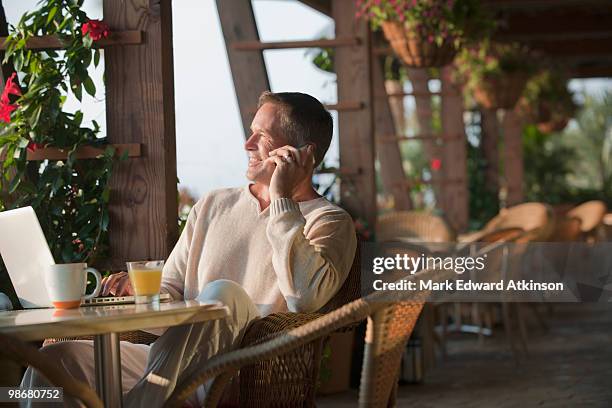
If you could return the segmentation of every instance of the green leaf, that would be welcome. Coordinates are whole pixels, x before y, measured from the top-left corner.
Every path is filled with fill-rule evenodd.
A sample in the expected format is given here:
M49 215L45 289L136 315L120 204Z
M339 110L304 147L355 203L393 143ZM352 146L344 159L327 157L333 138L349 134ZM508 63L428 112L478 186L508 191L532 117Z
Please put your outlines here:
M96 88L94 83L91 77L87 76L84 81L83 84L87 93L93 97L95 97L96 92Z
M82 100L82 86L79 84L74 84L72 87L72 91L75 96L78 100L80 103Z
M39 121L41 115L42 109L42 105L40 105L35 109L34 113L30 116L29 121L32 128L36 127Z
M97 67L99 65L100 57L100 51L99 49L95 49L94 54L93 60L94 64L94 67Z
M46 24L49 25L50 22L52 21L58 10L57 6L56 6L51 9L47 18Z

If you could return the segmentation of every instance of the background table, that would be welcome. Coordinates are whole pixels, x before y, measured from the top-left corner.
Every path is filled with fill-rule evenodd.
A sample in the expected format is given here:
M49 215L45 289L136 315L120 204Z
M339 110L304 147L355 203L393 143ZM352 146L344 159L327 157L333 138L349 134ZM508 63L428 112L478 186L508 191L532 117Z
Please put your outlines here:
M75 337L89 335L94 335L94 348L96 372L96 388L103 401L105 406L120 407L122 403L120 347L118 333L129 331L169 327L225 318L228 314L227 306L217 303L203 303L195 301L182 301L155 304L91 306L65 310L49 309L35 309L0 312L0 332L24 341L40 340L56 337Z

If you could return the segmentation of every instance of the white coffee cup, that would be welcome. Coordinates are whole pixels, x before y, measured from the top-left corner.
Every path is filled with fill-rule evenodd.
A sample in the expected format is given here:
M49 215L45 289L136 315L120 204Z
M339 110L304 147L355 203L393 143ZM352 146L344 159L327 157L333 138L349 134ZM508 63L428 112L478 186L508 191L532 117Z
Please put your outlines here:
M83 299L90 299L98 296L101 288L101 275L95 268L87 267L87 263L71 263L69 264L60 264L50 265L45 272L45 281L49 297L54 307L58 309L67 309L79 307ZM86 294L87 277L87 273L91 273L95 278L96 282L96 286L94 290L91 294Z

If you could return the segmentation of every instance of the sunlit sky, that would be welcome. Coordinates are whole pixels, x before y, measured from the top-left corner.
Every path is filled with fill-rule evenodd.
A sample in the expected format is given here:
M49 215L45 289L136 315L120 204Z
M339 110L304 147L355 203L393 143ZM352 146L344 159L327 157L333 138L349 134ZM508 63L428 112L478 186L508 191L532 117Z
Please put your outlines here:
M229 66L214 0L173 0L174 67L175 77L177 168L181 185L188 188L196 198L206 192L216 188L243 185L246 181L244 175L247 161L243 146L244 138ZM333 33L333 20L295 0L253 0L254 10L261 40L274 41L296 39L313 39ZM322 72L313 66L305 49L266 51L264 55L272 91L297 91L309 93L326 103L336 102L335 75ZM81 107L86 119L104 122L104 95L102 81L102 68L91 74L99 91L95 98L85 98ZM34 8L38 0L3 0L9 23L16 23L23 13ZM612 80L590 80L586 81L572 81L570 88L595 93L612 88ZM90 18L102 18L102 0L85 0L84 7ZM337 159L337 142L335 139L327 159L333 164ZM76 109L80 105L72 97L67 103L67 109Z

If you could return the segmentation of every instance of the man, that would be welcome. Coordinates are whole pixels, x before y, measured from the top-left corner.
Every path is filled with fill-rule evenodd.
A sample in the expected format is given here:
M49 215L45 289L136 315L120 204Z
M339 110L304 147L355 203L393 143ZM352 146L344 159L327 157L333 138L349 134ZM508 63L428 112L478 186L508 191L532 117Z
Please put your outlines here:
M231 311L228 319L170 328L151 346L121 343L123 384L126 406L159 407L171 393L177 383L213 355L238 348L249 322L276 311L313 312L325 305L341 287L351 267L356 246L355 232L350 215L317 194L311 183L313 169L322 161L332 139L332 117L314 97L299 93L264 93L260 96L257 112L251 126L251 134L245 144L249 159L247 177L253 183L244 187L218 190L205 195L192 209L185 227L163 270L162 289L176 299L216 300L225 303ZM57 357L74 376L93 385L93 347L90 341L59 343L45 347L44 351ZM131 290L126 273L121 273L105 281L104 292L116 295L130 294ZM22 382L22 386L39 386L44 380L29 367ZM190 402L197 404L203 400L205 388L201 386Z

